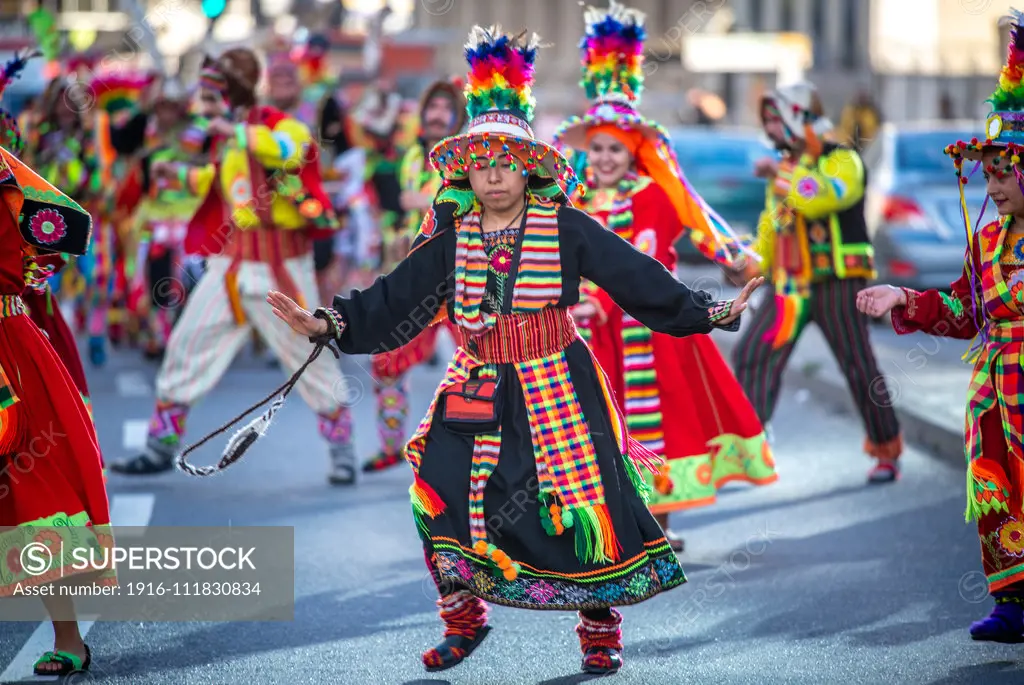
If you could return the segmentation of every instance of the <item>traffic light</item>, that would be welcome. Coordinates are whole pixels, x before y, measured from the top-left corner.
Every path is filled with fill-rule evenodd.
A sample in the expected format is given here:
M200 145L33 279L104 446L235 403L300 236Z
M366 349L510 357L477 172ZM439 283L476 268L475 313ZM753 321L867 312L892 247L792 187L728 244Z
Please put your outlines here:
M227 0L202 0L202 11L207 18L214 20L220 17L224 13L227 4Z

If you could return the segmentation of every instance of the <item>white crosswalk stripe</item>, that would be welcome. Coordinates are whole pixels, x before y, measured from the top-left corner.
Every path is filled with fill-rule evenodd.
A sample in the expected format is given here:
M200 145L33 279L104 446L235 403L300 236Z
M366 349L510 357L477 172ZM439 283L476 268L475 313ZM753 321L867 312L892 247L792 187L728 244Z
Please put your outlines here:
M15 682L56 682L53 677L38 677L33 675L33 666L38 657L53 647L53 634L52 625L47 621L38 626L18 653L0 675L0 683ZM149 524L155 502L155 496L151 494L126 494L113 496L111 502L111 522L116 527L145 527ZM82 616L79 622L80 631L84 639L94 624L93 617Z

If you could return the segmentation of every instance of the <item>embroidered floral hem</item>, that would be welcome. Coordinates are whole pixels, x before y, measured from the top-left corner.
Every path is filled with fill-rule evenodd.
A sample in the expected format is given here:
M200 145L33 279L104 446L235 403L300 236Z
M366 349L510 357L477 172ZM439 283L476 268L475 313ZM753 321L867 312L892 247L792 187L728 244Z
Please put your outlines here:
M774 461L764 432L747 439L733 434L720 435L708 442L713 452L667 460L664 474L671 483L671 491L666 494L658 489L658 478L647 477L654 490L648 502L651 513L661 514L679 510L707 506L716 502L718 489L731 482L744 482L756 485L767 485L778 480Z
M93 525L87 513L82 512L72 515L61 513L14 527L0 528L0 597L13 596L19 588L42 586L62 579L94 573L92 568L86 570L73 568L81 562L72 556L75 550L87 550L99 562L105 558L102 550L114 545L109 525ZM89 582L105 586L117 585L116 570L111 568L103 571ZM25 564L42 564L38 569L26 570ZM34 548L39 548L39 553L25 552ZM45 546L49 553L42 551L41 545Z
M524 564L515 580L506 580L487 559L469 551L448 538L433 538L433 560L442 587L453 585L464 587L481 599L495 604L517 608L541 610L585 610L637 604L659 593L684 584L687 579L668 543L664 538L645 544L645 552L613 566L587 573L568 574L532 569Z

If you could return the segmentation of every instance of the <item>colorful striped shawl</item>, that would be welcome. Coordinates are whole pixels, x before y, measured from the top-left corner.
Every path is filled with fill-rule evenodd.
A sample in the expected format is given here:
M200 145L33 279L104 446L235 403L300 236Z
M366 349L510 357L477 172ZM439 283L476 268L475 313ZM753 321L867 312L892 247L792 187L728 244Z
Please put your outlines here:
M531 198L528 206L518 272L515 280L511 313L536 312L557 302L562 292L561 268L558 235L557 211L560 205L551 201ZM456 324L477 335L493 326L494 314L481 309L487 281L488 258L483 246L480 209L476 206L461 219L458 231L456 254L454 311Z
M665 447L662 409L657 383L657 372L654 356L652 332L628 313L623 312L621 326L623 350L624 389L623 406L630 435L653 453L661 457L665 457ZM654 182L648 177L639 177L631 172L623 178L616 191L607 218L607 228L642 251L649 252L643 248L651 244L651 240L645 240L646 230L637 235L634 224L633 203L635 196Z

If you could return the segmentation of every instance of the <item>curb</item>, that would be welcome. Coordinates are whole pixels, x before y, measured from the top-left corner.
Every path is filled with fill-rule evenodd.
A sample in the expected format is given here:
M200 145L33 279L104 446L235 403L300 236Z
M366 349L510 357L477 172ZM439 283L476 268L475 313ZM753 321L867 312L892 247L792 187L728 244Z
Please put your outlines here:
M966 469L963 423L952 426L944 424L897 400L895 404L895 410L901 425L904 441L922 449L928 457L937 459L949 465ZM807 390L817 401L834 410L860 419L845 381L826 378L820 374L805 371L794 364L795 359L791 358L789 365L783 374L783 387ZM737 334L715 338L720 350L729 362L736 342L729 339Z

